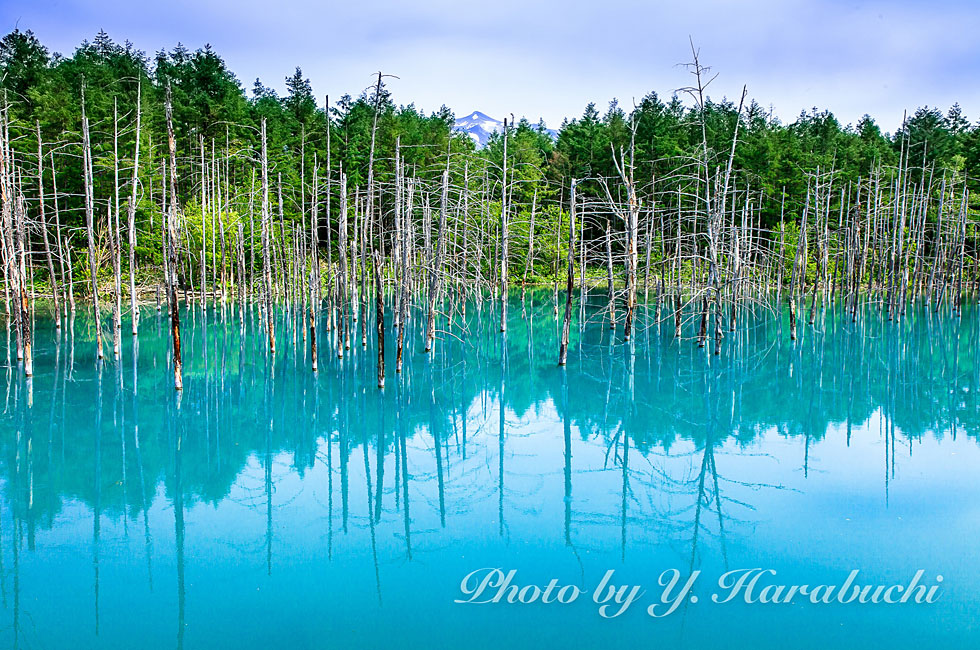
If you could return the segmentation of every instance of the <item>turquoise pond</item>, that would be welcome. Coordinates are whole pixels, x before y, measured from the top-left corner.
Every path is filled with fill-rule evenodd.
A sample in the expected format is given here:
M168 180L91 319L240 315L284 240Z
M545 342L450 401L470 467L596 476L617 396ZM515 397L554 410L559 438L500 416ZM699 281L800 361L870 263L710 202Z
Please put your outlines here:
M388 387L377 390L373 328L362 350L358 322L348 355L337 360L331 333L320 327L320 373L311 373L309 346L278 311L278 353L270 358L256 308L246 308L244 326L237 307L183 310L184 386L179 402L172 389L167 318L145 307L137 347L124 320L122 358L96 365L92 317L82 309L61 334L37 306L35 377L25 380L0 329L0 391L0 648L88 649L549 648L980 648L980 317L971 302L958 317L915 303L897 323L866 305L855 322L839 305L800 323L800 341L789 341L787 316L759 306L745 310L717 356L694 343L695 317L689 313L681 342L642 308L637 334L627 343L603 321L601 294L582 312L576 303L567 368L556 367L559 327L551 291L536 291L511 301L507 334L500 334L498 303L469 304L465 319L442 320L434 352L422 354L423 319L414 317L406 329L405 372L394 374L394 332L388 321ZM936 586L932 603L754 602L713 602L726 571L770 568L761 585L840 585L856 569L858 585L907 585L921 569L920 585ZM572 586L583 591L572 603L462 603L467 574L492 567L514 572L511 585ZM640 586L642 591L621 616L603 618L592 595L609 569L615 586ZM665 590L658 581L671 569L694 585L669 616L647 614Z

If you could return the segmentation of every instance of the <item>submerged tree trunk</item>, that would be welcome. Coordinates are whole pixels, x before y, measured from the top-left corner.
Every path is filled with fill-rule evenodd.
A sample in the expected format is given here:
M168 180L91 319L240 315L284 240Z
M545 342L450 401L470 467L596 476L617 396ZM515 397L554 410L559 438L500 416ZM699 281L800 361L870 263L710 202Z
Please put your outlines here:
M173 352L174 384L175 390L179 391L183 390L179 306L177 290L177 252L178 232L177 223L178 217L177 196L176 149L172 120L171 88L168 80L166 92L165 112L168 136L168 146L170 162L169 193L170 193L169 212L166 217L169 249L168 254L170 274L167 279L171 322L171 329Z
M432 348L435 335L435 308L438 296L441 290L442 266L442 260L446 246L446 226L448 207L448 168L443 175L442 192L438 235L435 256L431 262L427 316L426 339L424 352L429 352Z
M500 322L500 331L505 333L507 326L508 276L508 257L509 253L508 222L508 202L507 157L508 123L505 117L503 125L503 163L502 186L502 199L500 223L501 233L500 276L500 307L501 311Z
M609 316L609 325L610 329L615 329L616 325L615 304L614 272L610 223L608 218L605 223L605 237L607 280L607 297Z
M313 197L310 221L311 251L311 263L309 279L309 327L311 351L311 361L313 373L318 371L317 331L320 309L320 275L318 249L319 245L318 232L318 196L317 165L314 163L314 174Z
M522 282L525 288L527 284L528 274L533 262L534 235L535 221L535 215L538 195L536 187L533 196L530 217L528 237L528 248Z
M675 252L675 274L674 309L674 338L681 339L682 331L682 322L681 269L682 269L681 260L681 194L678 188L678 213Z
M98 288L98 268L95 245L94 222L94 207L92 173L92 155L88 121L85 111L85 86L83 80L82 89L82 123L83 145L83 166L85 197L85 210L88 244L89 268L92 287L94 322L96 341L97 360L104 358Z
M375 249L373 263L374 269L375 291L376 321L377 343L377 374L378 388L383 389L385 385L385 338L384 315L384 304L381 265L381 254Z
M270 224L271 218L269 202L268 162L266 132L266 121L263 117L261 124L261 161L262 183L262 239L265 294L265 316L269 348L269 352L274 355L276 351L276 345L272 293L273 289L272 276L272 268L269 256L271 231Z
M114 97L113 124L113 147L114 193L113 200L108 216L113 268L114 288L113 317L113 354L115 359L119 360L121 352L121 311L122 307L121 256L121 236L119 220L119 170L118 147L118 118L117 101Z
M810 191L808 187L807 197L797 241L797 245L793 263L790 285L788 294L790 329L790 340L797 340L797 322L796 287L800 272L805 274L806 266L805 252L806 242L806 229L810 204Z
M59 288L54 266L53 257L49 239L45 207L44 185L43 178L43 157L40 121L36 120L36 128L38 151L38 202L40 225L43 241L51 288L56 329L61 330L61 320L59 292Z
M8 165L7 156L7 150L6 115L0 111L0 198L2 202L0 209L2 213L2 227L0 227L0 248L4 277L5 306L8 317L7 321L8 337L11 325L11 317L16 324L19 312L16 305L11 312L11 300L16 301L16 295L10 296L15 291L14 286L16 272L15 259L14 227L12 209L12 204L14 189L10 182L10 176L12 169L8 171L8 166L12 167L12 160ZM19 325L17 331L17 339L19 342Z
M207 306L206 282L207 274L207 263L206 250L207 236L208 194L208 177L205 156L205 145L203 136L199 136L201 168L201 233L200 262L200 299L203 308Z
M408 314L409 280L408 276L409 240L409 231L413 209L414 187L414 180L409 180L406 188L407 197L401 232L402 259L400 308L396 358L396 372L400 373L402 369L403 346L405 326Z
M130 300L132 327L132 335L136 336L138 332L139 310L137 302L135 277L136 265L135 251L137 241L135 219L138 179L141 127L141 86L138 82L137 89L136 111L137 109L135 144L131 185L131 196L127 207L128 225Z
M340 259L340 271L337 277L338 289L338 303L337 307L339 318L337 335L337 358L343 358L345 348L349 348L348 292L347 288L348 278L348 239L347 235L348 223L347 177L341 170L340 179L340 213L338 231L338 248Z
M28 252L28 245L26 235L26 218L23 195L18 193L15 206L16 236L17 242L16 246L19 268L17 275L18 281L18 302L21 342L22 342L24 374L28 377L33 377L33 359L32 320L29 311L29 299L26 279L27 275L26 268Z
M567 349L569 341L572 304L572 296L574 288L574 242L576 199L576 180L573 179L571 185L571 196L570 207L567 264L566 300L558 359L558 366L566 366L567 358Z
M70 270L71 266L70 249L62 237L61 231L60 212L58 199L57 180L54 162L54 151L50 154L52 174L52 195L55 217L55 235L58 245L60 269L62 280L67 289L67 305L63 311L66 316L69 308L73 314L75 310L75 305L72 280ZM68 268L68 273L66 276L66 264Z

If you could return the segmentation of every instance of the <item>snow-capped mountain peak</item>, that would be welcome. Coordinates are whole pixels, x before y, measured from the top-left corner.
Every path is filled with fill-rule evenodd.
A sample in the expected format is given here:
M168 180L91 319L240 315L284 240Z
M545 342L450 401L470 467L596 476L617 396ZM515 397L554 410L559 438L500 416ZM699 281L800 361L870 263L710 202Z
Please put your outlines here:
M474 112L462 118L457 119L455 123L455 130L467 134L474 140L478 147L484 147L492 133L501 131L503 128L503 122L490 117L479 111Z
M467 117L461 119L469 122L488 121L499 122L491 118L485 114L479 111L476 111Z
M478 147L484 147L487 143L491 135L495 132L502 132L503 128L503 121L491 117L479 111L475 111L461 118L458 118L455 123L454 129L458 132L466 134L474 140ZM551 129L545 129L545 132L553 139L557 139L557 132Z

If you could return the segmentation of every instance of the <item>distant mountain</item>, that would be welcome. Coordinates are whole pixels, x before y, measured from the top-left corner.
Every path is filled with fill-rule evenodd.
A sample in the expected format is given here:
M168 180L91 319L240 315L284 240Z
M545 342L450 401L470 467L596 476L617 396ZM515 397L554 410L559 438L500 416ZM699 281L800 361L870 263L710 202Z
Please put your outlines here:
M479 111L474 112L462 118L457 119L455 123L455 130L467 134L474 140L478 147L482 147L486 145L492 133L502 131L503 127L502 121L494 119Z
M454 128L457 131L469 135L474 141L478 147L482 147L486 145L491 134L495 132L501 132L503 129L503 122L493 118L479 111L474 112L456 120ZM550 129L545 130L553 139L557 139L557 131Z

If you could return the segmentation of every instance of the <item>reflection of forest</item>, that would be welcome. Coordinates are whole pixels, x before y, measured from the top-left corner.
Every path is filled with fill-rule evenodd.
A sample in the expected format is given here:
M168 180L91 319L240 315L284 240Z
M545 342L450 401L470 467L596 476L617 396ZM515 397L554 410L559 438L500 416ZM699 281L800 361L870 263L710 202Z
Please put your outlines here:
M395 485L405 482L406 442L424 431L435 439L436 478L442 491L450 443L465 457L467 431L496 429L479 414L502 394L506 407L526 424L548 402L587 439L606 445L609 462L623 466L625 483L631 454L663 453L684 440L701 450L699 488L710 491L714 468L713 449L724 442L748 443L767 430L809 441L821 439L831 424L851 429L866 423L879 409L893 437L980 435L976 398L980 376L976 356L978 319L969 306L961 319L937 316L925 309L911 309L900 322L889 323L873 310L856 320L829 310L794 344L771 316L755 318L746 313L739 332L728 333L721 356L713 356L688 341L674 341L671 326L647 325L628 346L599 323L573 329L573 347L565 371L553 364L559 334L551 292L528 292L525 309L513 308L507 337L502 340L488 304L469 310L467 334L456 324L430 355L408 355L403 375L382 392L374 388L374 352L357 348L342 362L322 353L319 376L310 373L302 341L281 351L274 365L267 356L255 315L246 313L244 336L235 310L185 315L185 390L178 409L169 382L167 329L152 316L144 319L137 355L125 348L121 365L94 369L89 323L79 315L72 332L38 359L32 387L18 372L8 370L0 456L6 502L31 539L36 526L49 527L66 500L79 500L101 514L139 521L161 482L170 500L216 502L226 497L249 458L256 458L270 476L271 458L287 451L299 476L319 462L328 462L342 491L345 513L349 461L354 450L366 444L372 458L370 475L395 468ZM405 336L421 336L417 318ZM55 336L41 325L37 337Z

